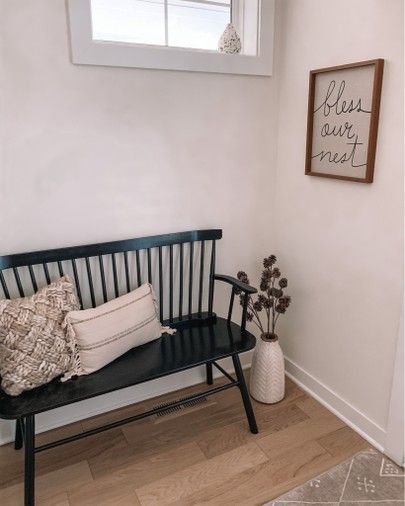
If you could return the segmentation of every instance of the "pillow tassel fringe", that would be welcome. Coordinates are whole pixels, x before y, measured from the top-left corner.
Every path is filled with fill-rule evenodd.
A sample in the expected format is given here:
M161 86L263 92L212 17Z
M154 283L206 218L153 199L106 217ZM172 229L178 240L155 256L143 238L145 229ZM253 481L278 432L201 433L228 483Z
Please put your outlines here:
M72 366L70 370L64 374L61 378L61 382L65 382L73 378L73 377L83 375L84 373L81 366L80 356L76 341L76 335L73 327L68 318L66 316L61 326L66 330L67 343L71 351L72 355Z
M176 333L176 329L174 329L168 326L162 326L161 328L162 334L165 333L172 335Z

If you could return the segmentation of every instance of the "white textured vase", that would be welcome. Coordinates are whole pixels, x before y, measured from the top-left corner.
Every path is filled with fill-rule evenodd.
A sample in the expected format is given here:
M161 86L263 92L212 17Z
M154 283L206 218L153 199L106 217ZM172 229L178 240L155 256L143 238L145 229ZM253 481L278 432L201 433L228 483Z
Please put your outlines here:
M260 402L270 404L281 401L285 395L285 375L284 356L278 340L265 341L259 337L253 356L250 375L250 392L253 398Z
M226 27L222 35L219 40L218 45L218 52L225 53L236 54L241 52L241 40L233 24L229 23Z

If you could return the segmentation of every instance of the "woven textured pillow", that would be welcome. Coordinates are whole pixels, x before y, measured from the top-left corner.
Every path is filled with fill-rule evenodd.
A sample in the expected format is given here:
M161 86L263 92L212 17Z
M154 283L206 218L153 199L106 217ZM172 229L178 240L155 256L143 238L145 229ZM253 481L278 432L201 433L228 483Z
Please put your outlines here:
M68 277L64 276L57 281L43 288L32 296L10 300L0 300L0 372L2 389L10 395L15 396L46 383L66 372L71 366L73 356L74 342L67 340L66 331L61 327L67 312L80 308L75 294L74 286Z
M160 337L163 332L173 333L175 331L167 327L162 327L158 317L156 300L152 286L148 284L144 284L135 290L94 308L78 311L73 311L67 314L64 324L68 334L76 343L74 366L62 379L66 380L77 375L85 375L97 371L134 347L139 346Z

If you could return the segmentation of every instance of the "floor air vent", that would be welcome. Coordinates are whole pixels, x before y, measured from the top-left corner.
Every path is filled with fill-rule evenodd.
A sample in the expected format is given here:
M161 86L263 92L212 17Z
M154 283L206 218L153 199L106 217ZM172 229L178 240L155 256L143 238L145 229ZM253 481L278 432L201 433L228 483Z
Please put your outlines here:
M170 403L157 405L153 407L162 409L162 411L154 416L155 423L159 423L159 421L164 421L170 418L174 418L193 411L215 404L215 401L208 401L208 397L202 397L195 400L188 401L184 398L184 402L180 404L175 407L170 407ZM171 402L178 402L182 401L181 397L180 399Z

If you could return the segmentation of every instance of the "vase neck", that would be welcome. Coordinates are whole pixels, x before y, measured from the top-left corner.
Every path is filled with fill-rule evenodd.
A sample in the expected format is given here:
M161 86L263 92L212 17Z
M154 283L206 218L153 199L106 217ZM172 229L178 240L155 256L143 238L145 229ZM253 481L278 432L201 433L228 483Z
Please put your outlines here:
M278 337L277 334L271 333L262 333L261 335L261 339L265 342L276 342L278 341Z

